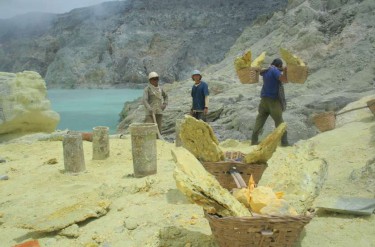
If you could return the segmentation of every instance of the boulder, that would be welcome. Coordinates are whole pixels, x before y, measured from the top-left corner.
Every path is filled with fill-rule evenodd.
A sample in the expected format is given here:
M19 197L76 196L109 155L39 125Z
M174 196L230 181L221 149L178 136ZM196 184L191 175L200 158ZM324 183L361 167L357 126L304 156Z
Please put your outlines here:
M180 135L181 140L184 147L190 151L196 158L202 161L206 161L215 162L219 161L224 160L224 155L223 151L219 147L219 143L210 125L200 120L198 120L190 116L186 115L181 124Z
M77 223L82 222L88 219L94 218L98 218L104 215L106 215L109 210L109 207L111 203L109 200L102 200L98 198L85 198L85 200L80 201L74 204L68 204L64 207L57 210L47 215L42 215L39 217L30 221L25 220L26 222L19 225L20 228L29 229L35 232L43 233L47 233L61 230L65 229L65 234L63 230L63 235L77 235L77 233L73 234L72 231L77 232L76 226L71 226Z
M229 191L223 188L215 178L215 177L208 173L197 159L190 152L181 147L172 150L172 155L177 167L174 172L174 177L176 182L177 188L193 202L201 206L209 213L215 213L222 216L250 216L249 210L234 197L230 193Z
M265 163L271 158L277 147L280 141L283 134L285 133L286 129L286 124L282 123L269 135L259 144L255 150L250 153L246 155L244 159L246 163Z
M60 118L59 114L51 110L51 106L50 102L47 98L47 91L45 82L38 73L30 71L26 71L19 73L6 73L0 72L0 134L18 133L22 132L26 133L35 132L53 132L59 122Z

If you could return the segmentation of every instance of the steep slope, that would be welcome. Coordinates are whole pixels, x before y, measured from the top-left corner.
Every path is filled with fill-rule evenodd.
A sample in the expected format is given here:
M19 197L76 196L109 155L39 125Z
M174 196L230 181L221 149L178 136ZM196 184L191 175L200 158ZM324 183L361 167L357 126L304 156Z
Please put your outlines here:
M114 1L87 8L76 9L68 13L57 16L50 29L36 37L22 36L4 40L2 26L0 22L0 70L12 72L28 69L34 69L43 75L48 85L56 87L101 87L105 85L120 85L144 83L147 74L151 71L156 70L161 74L164 81L169 82L186 78L189 71L196 67L203 67L223 60L225 54L243 31L257 16L275 11L285 6L286 1L267 0L262 2L237 0L231 1L218 0L204 1L193 0L187 1L155 0L130 0L126 1Z
M288 9L258 19L253 25L247 27L228 53L223 61L206 69L203 76L209 84L211 91L210 118L220 139L232 138L239 139L250 139L259 101L259 96L262 83L255 85L241 85L237 77L233 65L234 58L246 49L250 48L256 56L263 51L267 51L266 63L271 63L272 59L279 57L278 51L280 47L288 48L304 59L308 63L310 70L309 79L303 84L288 84L285 89L286 93L288 108L283 116L289 127L289 138L293 142L316 135L317 131L313 126L311 119L312 113L328 110L338 110L348 103L373 92L375 88L374 52L375 30L375 2L370 0L360 1L331 1L307 0L305 1L289 1ZM165 134L173 132L174 121L184 113L188 113L191 100L189 93L192 84L188 81L168 86L170 97L171 107L167 109L165 117ZM131 110L124 113L127 117L119 127L122 128L132 121L141 121L141 118L135 119L142 109L135 104L126 107ZM268 134L273 127L273 121L269 120L265 127L264 135Z

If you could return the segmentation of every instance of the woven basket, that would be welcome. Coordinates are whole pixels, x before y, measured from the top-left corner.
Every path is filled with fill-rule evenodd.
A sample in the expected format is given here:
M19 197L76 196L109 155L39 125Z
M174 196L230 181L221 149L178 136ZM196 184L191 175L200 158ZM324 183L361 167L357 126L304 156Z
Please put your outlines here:
M252 217L225 217L221 218L215 215L211 215L205 212L205 216L209 223L214 237L217 243L221 247L292 247L298 239L301 232L306 224L310 222L313 216L277 216L255 215Z
M368 100L367 105L373 114L375 115L375 99L369 101Z
M313 120L315 125L319 130L319 131L323 132L334 129L336 120L335 113L332 111L328 112L326 112L318 114L313 117Z
M260 68L256 67L246 67L248 68L244 68L237 71L237 74L239 79L242 84L249 84L258 83L259 81Z
M267 167L267 164L253 164L243 163L244 154L240 152L225 152L226 161L216 162L203 162L202 164L207 171L213 175L217 179L221 186L231 191L234 188L238 188L233 178L229 172L231 168L235 167L242 177L246 183L249 181L251 175L252 175L255 183L258 184L264 172Z
M303 84L307 79L308 72L308 68L307 66L289 65L287 67L287 75L288 81L294 83L298 83Z

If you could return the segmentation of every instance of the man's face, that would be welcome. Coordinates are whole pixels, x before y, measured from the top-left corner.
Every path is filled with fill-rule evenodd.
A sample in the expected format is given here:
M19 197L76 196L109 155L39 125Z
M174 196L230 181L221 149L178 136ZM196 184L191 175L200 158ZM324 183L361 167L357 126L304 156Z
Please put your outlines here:
M192 77L195 82L199 82L201 77L200 75L193 75Z
M159 85L158 84L159 78L157 77L153 78L151 78L150 81L151 84L155 86Z

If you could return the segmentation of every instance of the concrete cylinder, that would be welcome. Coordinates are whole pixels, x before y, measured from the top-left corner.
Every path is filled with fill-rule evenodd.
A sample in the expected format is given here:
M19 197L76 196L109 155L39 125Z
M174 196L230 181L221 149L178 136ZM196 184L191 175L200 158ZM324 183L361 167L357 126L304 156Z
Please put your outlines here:
M175 131L175 135L176 133L175 139L175 143L176 147L178 147L182 146L182 142L179 133L180 135L180 131L181 125L183 121L183 119L178 119L176 120Z
M156 141L157 125L153 123L134 123L129 126L131 136L132 148L133 165L134 171L134 176L138 178L158 173L157 172L157 154Z
M63 147L64 163L65 172L70 173L75 173L84 172L86 169L85 164L83 147L81 134L77 132L69 132L68 134L64 135L63 143Z
M93 139L92 143L93 151L93 160L103 160L109 157L110 152L109 145L109 127L102 126L98 126L93 128Z

